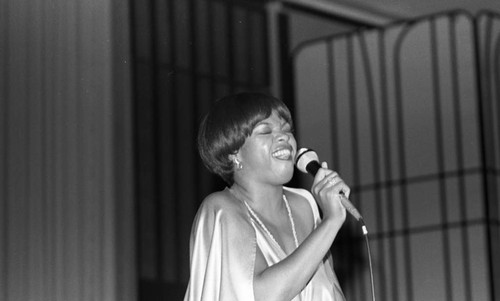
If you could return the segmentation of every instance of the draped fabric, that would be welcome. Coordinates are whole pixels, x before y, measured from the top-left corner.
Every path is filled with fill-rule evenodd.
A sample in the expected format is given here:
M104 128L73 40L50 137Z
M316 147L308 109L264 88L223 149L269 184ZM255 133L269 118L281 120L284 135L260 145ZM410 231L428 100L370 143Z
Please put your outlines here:
M228 200L209 198L203 202L195 218L190 243L190 259L191 265L189 282L184 301L219 300L254 300L253 289L253 274L257 246L261 250L269 266L273 265L285 258L286 254L279 245L274 242L260 225L251 216L242 202L236 202ZM293 301L340 301L345 300L339 284L333 269L332 256L328 253L305 288ZM313 213L315 228L320 220L319 212L314 199L308 191L301 189L284 188L289 193L301 194L310 205Z

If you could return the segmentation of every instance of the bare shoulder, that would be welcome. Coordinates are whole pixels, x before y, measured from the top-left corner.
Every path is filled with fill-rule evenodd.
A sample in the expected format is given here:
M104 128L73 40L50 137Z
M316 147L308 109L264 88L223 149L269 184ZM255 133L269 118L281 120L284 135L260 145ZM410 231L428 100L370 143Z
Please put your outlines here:
M207 196L203 201L200 207L200 210L206 210L221 213L225 215L234 216L241 216L245 214L245 209L239 201L235 199L229 191L227 189L215 192L214 192Z
M230 196L226 188L225 190L217 191L212 193L205 197L205 198L202 203L203 204L209 206L224 206L224 204L229 203L230 199Z

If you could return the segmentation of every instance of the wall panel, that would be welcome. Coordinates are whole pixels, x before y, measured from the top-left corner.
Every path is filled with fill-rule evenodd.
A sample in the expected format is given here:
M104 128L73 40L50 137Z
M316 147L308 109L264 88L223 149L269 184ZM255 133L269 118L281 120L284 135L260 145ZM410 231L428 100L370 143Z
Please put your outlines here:
M500 262L495 258L500 246L498 226L499 117L498 94L500 17L496 14L484 13L474 17L462 12L451 12L391 25L386 28L339 35L301 45L294 56L294 60L299 141L317 150L320 156L332 164L353 188L352 199L364 214L372 238L378 300L497 300ZM345 287L347 299L363 300L368 294L366 261L340 257L337 261L348 261L339 266L339 274L347 279ZM357 242L360 236L355 234L350 239ZM356 226L346 223L349 229ZM344 266L355 267L344 270Z

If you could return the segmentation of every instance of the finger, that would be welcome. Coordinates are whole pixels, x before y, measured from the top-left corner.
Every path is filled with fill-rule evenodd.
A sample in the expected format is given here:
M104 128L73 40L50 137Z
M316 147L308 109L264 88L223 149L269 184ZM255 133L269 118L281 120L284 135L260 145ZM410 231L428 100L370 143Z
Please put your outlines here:
M315 193L319 194L322 191L330 185L332 185L329 182L327 177L324 177L324 178L314 185L314 189Z
M329 176L326 177L316 185L315 189L315 193L319 195L326 194L331 195L329 196L339 195L342 188L342 186L338 186L343 184L343 182L336 172L332 172Z
M330 184L334 185L340 181L342 181L342 180L338 174L338 173L334 171L330 171L327 175L326 173L324 180L330 183Z
M326 187L332 186L331 180L332 178L332 176L327 174L323 174L322 178L317 178L317 183L314 184L313 187L314 192L318 194L322 191L324 191Z
M341 180L337 173L333 171L329 171L329 173L325 174L324 178L317 184L322 188L326 187L327 186L333 186Z
M336 194L341 194L347 198L349 197L350 193L350 189L343 181L339 181L333 188L333 192Z
M313 185L314 186L320 183L324 182L325 178L332 173L332 171L328 169L322 167L320 168L319 168L315 176L314 182ZM323 162L322 166L325 166Z
M350 192L351 192L349 187L346 184L344 188L342 188L342 193L346 196L344 197L349 198L350 194Z

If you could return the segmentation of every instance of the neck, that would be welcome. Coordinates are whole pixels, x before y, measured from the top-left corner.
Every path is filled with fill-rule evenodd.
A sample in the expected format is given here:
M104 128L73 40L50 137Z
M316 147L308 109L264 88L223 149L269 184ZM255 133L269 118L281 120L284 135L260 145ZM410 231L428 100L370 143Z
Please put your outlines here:
M238 198L242 201L246 201L251 207L260 212L274 212L282 210L284 205L282 200L283 196L283 187L280 185L276 186L270 185L265 186L261 185L256 185L244 184L236 182L231 186L231 189L236 196Z

